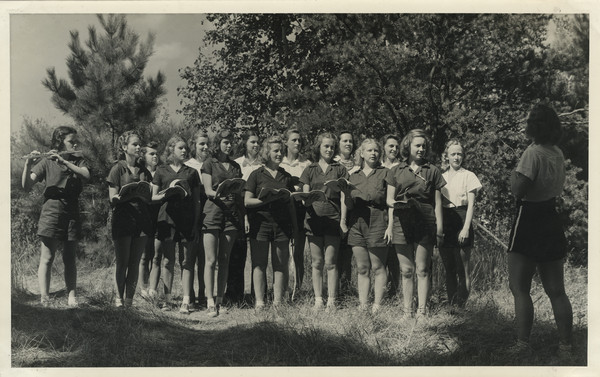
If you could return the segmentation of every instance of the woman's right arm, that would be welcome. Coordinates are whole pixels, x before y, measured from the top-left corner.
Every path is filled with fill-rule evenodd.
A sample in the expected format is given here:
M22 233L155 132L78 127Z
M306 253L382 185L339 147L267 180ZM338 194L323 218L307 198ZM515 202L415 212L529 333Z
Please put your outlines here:
M205 192L206 194L209 198L214 199L216 194L216 192L212 187L212 176L208 174L204 173L202 173L202 181L204 182Z
M263 204L263 201L255 197L255 193L251 191L245 191L244 203L247 208L250 208L257 207Z
M387 186L387 190L386 203L388 207L393 208L395 203L396 187L388 184Z
M25 162L24 169L22 175L22 186L25 191L29 191L33 185L37 180L37 176L36 174L31 172L31 167L33 159L28 158Z

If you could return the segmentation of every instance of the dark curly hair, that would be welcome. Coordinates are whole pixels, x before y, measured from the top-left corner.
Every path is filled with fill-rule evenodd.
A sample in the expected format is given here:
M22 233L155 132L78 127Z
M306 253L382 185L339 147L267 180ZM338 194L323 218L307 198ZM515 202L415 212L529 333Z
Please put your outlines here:
M425 157L427 158L430 152L431 142L428 135L424 130L420 129L412 129L405 135L401 142L399 146L401 159L407 162L410 155L410 146L414 138L420 137L424 138L425 142Z
M67 136L71 134L77 134L77 132L74 128L67 126L58 126L53 132L51 142L51 149L53 150L60 151L64 150L64 141Z
M560 141L562 134L562 128L560 120L556 112L549 106L542 104L536 104L529 113L525 130L526 135L530 137L536 144L548 144L555 145Z

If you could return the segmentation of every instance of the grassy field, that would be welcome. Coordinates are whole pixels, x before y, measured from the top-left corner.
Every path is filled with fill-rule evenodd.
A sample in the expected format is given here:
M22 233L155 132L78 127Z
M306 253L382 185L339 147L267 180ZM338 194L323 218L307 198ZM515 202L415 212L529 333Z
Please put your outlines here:
M516 359L504 351L514 342L513 308L512 296L501 276L505 275L502 254L494 256L476 253L473 259L475 288L465 310L452 310L445 303L442 272L437 261L434 270L434 289L431 301L431 315L423 320L403 319L400 314L401 297L386 300L384 309L375 315L358 311L358 298L345 297L339 310L333 313L313 313L310 277L304 283L302 291L293 304L256 313L249 305L234 306L216 318L208 318L202 310L184 316L176 311L164 312L136 296L134 309L114 309L113 269L109 267L92 267L84 261L79 263L79 285L80 309L67 309L63 287L60 256L55 263L52 282L53 302L50 307L42 307L39 302L34 258L27 262L23 261L17 278L13 277L11 346L13 367L110 367L207 366L485 366L518 365L552 366L561 365L587 366L587 268L568 267L566 272L567 290L574 308L574 358L561 362L556 356L557 343L555 327L550 305L538 280L534 282L532 292L536 313L532 337L532 355ZM181 298L180 283L177 277L174 284L176 300ZM495 270L498 276L494 285L488 279Z

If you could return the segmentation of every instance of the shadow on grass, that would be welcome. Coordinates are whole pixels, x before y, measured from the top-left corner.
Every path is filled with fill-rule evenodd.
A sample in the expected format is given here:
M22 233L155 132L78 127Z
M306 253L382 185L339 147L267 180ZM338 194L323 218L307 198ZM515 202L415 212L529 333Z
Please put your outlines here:
M497 308L490 306L476 310L463 312L452 320L445 323L427 325L423 327L437 335L441 341L428 351L410 355L404 359L404 365L467 366L559 366L563 365L576 366L587 366L587 327L576 326L573 331L574 345L573 357L568 360L559 360L556 355L558 346L557 330L554 323L534 321L531 339L531 354L517 356L509 355L507 351L515 342L515 327L513 318L507 318L500 314Z
M214 322L199 313L188 317L165 315L159 312L148 312L88 306L73 310L58 308L49 308L12 301L12 367L114 367L197 366L273 366L390 365L389 356L375 353L368 346L345 335L336 335L311 327L298 329L275 322L258 322L215 330Z

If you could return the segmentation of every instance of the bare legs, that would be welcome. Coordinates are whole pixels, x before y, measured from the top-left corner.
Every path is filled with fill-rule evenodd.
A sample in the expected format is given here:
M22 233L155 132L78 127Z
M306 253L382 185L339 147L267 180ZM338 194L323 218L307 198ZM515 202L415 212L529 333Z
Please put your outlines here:
M539 263L522 254L511 252L508 256L509 278L509 285L514 298L517 329L517 336L520 341L528 342L532 327L534 310L530 292L533 275L537 266L544 289L551 302L558 330L560 341L567 344L571 344L572 330L572 307L564 289L563 260Z
M308 236L311 253L312 263L312 274L314 294L316 299L322 298L323 282L323 268L327 269L328 293L328 303L333 304L337 295L338 278L337 263L339 245L341 237L329 236L318 237L314 236Z
M426 311L429 296L431 283L429 278L433 245L429 244L424 245L418 244L413 245L395 245L396 250L400 264L402 279L403 302L405 313L412 313L412 305L414 285L413 278L415 271L417 275L418 312L423 315Z
M59 241L56 239L45 237L41 237L41 248L40 261L38 269L38 280L42 301L48 300L51 278L51 269L55 256ZM76 262L76 253L78 245L77 241L65 241L63 247L64 278L66 287L67 294L69 298L69 303L75 302L77 277Z
M116 259L115 278L118 300L128 299L130 304L134 296L137 285L140 259L146 244L147 236L134 238L130 237L122 237L114 240L115 252Z
M209 230L203 232L203 241L205 253L204 281L206 289L207 300L209 307L214 305L214 279L216 266L218 261L219 266L217 280L217 304L220 304L225 291L228 275L228 266L230 253L238 231L230 231L222 232L218 230Z
M289 241L277 241L271 243L271 257L274 276L274 281L273 285L274 293L274 305L282 303L284 294L287 290L287 285L289 278L288 261L289 263ZM264 241L250 240L253 272L253 279L255 290L256 305L259 307L264 305L266 288L266 270L268 261L269 241Z

